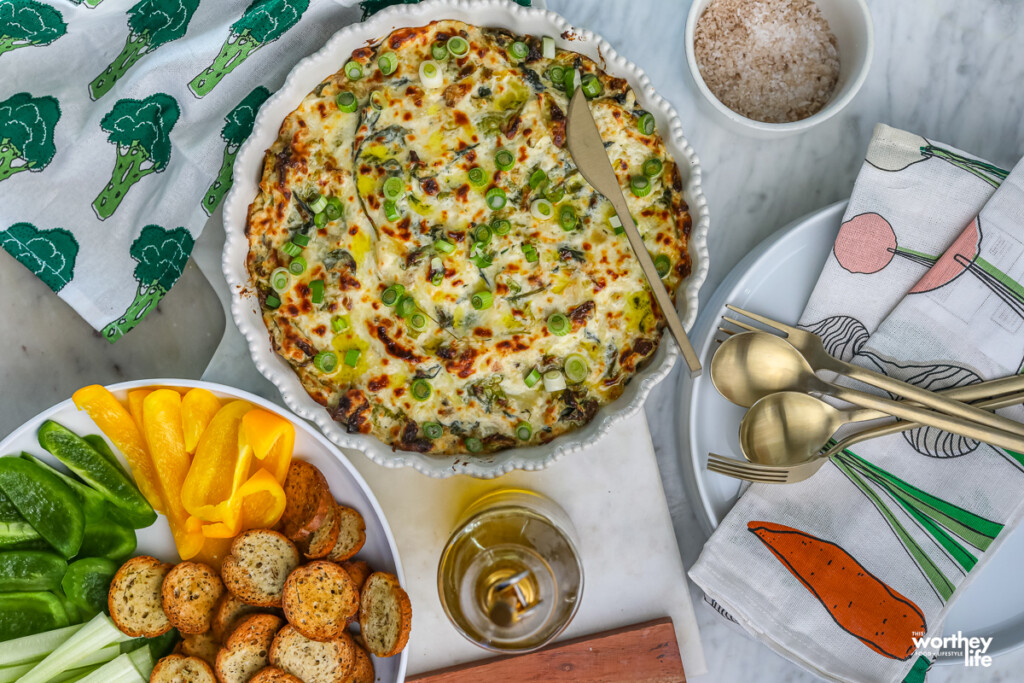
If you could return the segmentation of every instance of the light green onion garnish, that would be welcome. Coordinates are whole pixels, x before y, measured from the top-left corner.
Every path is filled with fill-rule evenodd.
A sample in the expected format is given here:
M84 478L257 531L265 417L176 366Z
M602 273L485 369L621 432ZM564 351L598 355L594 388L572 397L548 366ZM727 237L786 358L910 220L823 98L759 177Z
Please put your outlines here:
M358 61L351 60L344 65L344 71L346 75L350 80L355 81L361 79L363 75L363 67Z
M565 360L563 370L565 375L570 382L577 383L584 381L587 377L589 373L589 367L585 358L579 354L571 354Z
M499 236L508 234L511 229L511 225L510 220L499 218L493 220L491 224L491 229L494 234Z
M401 198L405 192L405 182L399 177L395 176L391 176L384 181L382 190L385 198L392 201L395 201Z
M448 52L455 57L462 57L468 54L470 46L467 40L459 36L454 36L447 41L446 47Z
M287 242L281 246L281 251L291 257L295 257L299 255L302 251L302 247L297 244L293 242Z
M282 293L290 289L292 277L288 269L282 267L274 270L271 274L269 281L272 288L279 293Z
M542 56L547 59L553 59L555 56L555 42L553 37L549 36L542 36Z
M322 228L326 225L327 221L327 217L326 212L322 212L315 214L313 223L317 229Z
M337 354L331 351L320 351L314 358L313 362L315 367L322 372L329 374L334 372L338 366L338 358Z
M471 298L472 307L476 310L484 310L490 308L493 302L493 294L489 291L485 290L474 294Z
M567 95L571 98L575 91L576 87L580 87L581 79L580 74L578 69L566 69L564 75L564 85Z
M277 308L282 304L279 298L273 295L268 295L265 299L265 304L268 308L273 309Z
M494 210L500 210L506 205L507 199L506 193L502 188L494 187L487 191L485 198L488 207Z
M508 51L509 56L514 60L521 61L527 58L529 54L529 46L525 43L521 41L515 41L509 46Z
M608 220L610 226L612 227L614 234L619 235L623 234L625 230L620 220L617 215L612 215Z
M300 247L304 247L308 245L309 241L308 235L297 233L291 238L293 242Z
M466 437L464 440L464 444L468 452L473 453L477 453L483 450L483 445L482 441L478 438L474 437Z
M385 52L379 56L377 61L378 67L383 75L389 75L395 72L398 66L398 60L397 55L393 52Z
M515 157L511 152L505 149L499 149L495 155L495 163L498 168L502 170L509 170L515 166Z
M387 199L384 203L384 210L386 219L391 222L396 221L401 217L395 202Z
M492 231L489 225L480 225L475 229L473 237L475 242L484 245L488 244L492 238Z
M437 62L430 60L426 60L420 64L419 73L421 82L427 89L435 89L441 87L444 81L442 70Z
M522 250L526 261L530 263L534 263L538 261L539 257L538 253L535 247L531 244L527 243L522 245Z
M659 254L654 260L655 269L659 275L663 278L668 274L671 268L671 260L666 254Z
M531 173L529 180L529 186L534 190L547 180L547 174L543 170L538 168Z
M572 206L566 205L559 208L559 224L564 231L571 231L577 226L578 218L576 213Z
M373 90L369 97L369 101L374 110L380 111L384 108L386 101L382 92L378 90Z
M599 96L603 91L603 87L598 77L592 74L588 74L583 77L580 86L583 91L585 96L589 99Z
M357 99L353 93L346 91L341 91L336 97L336 102L338 107L341 111L350 113L355 112L358 107Z
M543 382L545 390L552 393L566 389L566 383L564 375L558 370L551 370L544 373L543 378Z
M324 211L327 205L327 198L320 194L317 194L309 200L308 204L311 211L315 214Z
M405 294L398 302L396 309L397 314L401 317L405 318L413 314L417 310L417 306L413 297Z
M385 289L381 296L381 300L383 304L390 307L395 305L404 294L405 290L403 285L399 284L394 284Z
M413 381L410 388L410 392L414 399L421 401L425 401L432 395L432 388L428 380L423 378L420 378Z
M654 133L655 129L655 120L653 115L648 112L644 112L637 120L637 127L640 132L645 135L650 135Z
M328 220L331 221L341 218L344 212L342 203L340 199L336 197L331 197L328 201L327 207L324 212ZM306 237L308 243L308 237L304 236L302 237Z
M323 280L318 279L310 282L309 286L310 290L312 303L319 304L323 302L325 290L325 284Z
M662 161L657 158L650 158L643 163L642 168L642 173L647 177L653 179L658 177L662 174L664 166Z
M568 334L571 329L571 323L566 315L559 313L554 313L547 318L547 328L549 332L557 336L564 336Z
M652 186L651 182L646 176L640 175L636 175L631 178L630 183L630 188L633 194L637 197L642 197L646 196L651 192Z
M487 175L483 169L479 167L474 167L468 170L468 179L471 184L478 187L481 186L486 185L488 180Z
M556 65L550 68L547 73L548 76L557 89L564 89L565 70L562 66Z
M433 245L436 250L442 253L449 254L455 251L456 247L455 244L443 238L439 238L433 242Z
M344 358L344 363L348 366L353 368L357 366L361 353L361 351L357 348L347 349Z
M426 328L427 322L427 317L421 312L416 312L409 316L408 322L411 328L416 331L420 331Z
M307 261L301 256L295 256L288 265L288 269L290 273L297 276L302 274L307 269Z
M533 201L531 204L530 210L533 217L538 220L548 220L554 215L554 209L552 204L549 200L542 198Z
M431 45L431 55L434 60L438 61L442 61L447 59L449 55L445 42L437 41Z
M516 427L516 435L519 440L526 441L530 439L532 435L532 428L530 424L524 421L520 421Z
M535 366L530 371L524 378L524 382L527 387L531 388L537 384L541 379L541 374Z
M342 332L350 327L350 321L348 316L343 315L341 316L333 316L331 323L333 332L338 333Z
M563 185L560 184L556 186L549 186L545 189L544 194L545 198L554 203L561 201L566 193Z
M439 438L443 435L443 426L437 422L426 422L422 424L422 430L425 437L432 440Z

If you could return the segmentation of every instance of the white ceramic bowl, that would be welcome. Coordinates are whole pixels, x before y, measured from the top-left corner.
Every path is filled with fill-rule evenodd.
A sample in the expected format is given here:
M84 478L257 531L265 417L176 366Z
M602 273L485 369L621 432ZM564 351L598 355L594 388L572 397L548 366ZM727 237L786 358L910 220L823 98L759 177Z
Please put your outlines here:
M244 231L249 203L256 197L264 152L276 140L281 122L318 83L341 67L354 49L383 37L396 28L420 26L439 19L455 19L482 26L502 27L518 33L554 36L559 47L573 50L594 59L608 74L628 80L640 105L655 116L657 126L685 178L684 194L693 220L689 245L693 272L682 284L678 300L683 303L682 322L688 330L696 320L699 288L706 278L709 266L707 238L710 217L701 187L701 171L695 152L682 134L681 121L672 106L654 91L646 74L615 51L609 43L588 30L575 28L555 12L523 7L507 0L428 0L416 5L397 5L336 33L321 50L296 64L283 86L261 107L252 133L239 152L234 167L234 183L225 203L224 221L226 234L223 269L233 295L232 312L236 324L247 340L256 366L279 390L287 406L300 416L313 421L335 445L364 452L372 461L387 467L412 467L435 478L461 474L490 479L515 469L541 470L562 456L594 445L613 425L638 411L654 385L667 376L679 351L667 334L647 366L635 375L618 400L601 408L591 422L544 445L483 455L434 456L395 450L372 436L349 433L306 393L293 369L273 350L246 267L248 242Z
M697 21L712 0L693 0L686 22L684 35L686 55L689 71L696 87L712 110L734 131L760 138L780 137L804 131L832 117L849 104L861 87L870 69L874 48L874 35L872 19L865 0L815 0L836 38L840 62L839 78L832 98L822 109L810 117L790 123L770 123L758 121L742 116L719 101L705 83L701 75L694 52L694 37Z

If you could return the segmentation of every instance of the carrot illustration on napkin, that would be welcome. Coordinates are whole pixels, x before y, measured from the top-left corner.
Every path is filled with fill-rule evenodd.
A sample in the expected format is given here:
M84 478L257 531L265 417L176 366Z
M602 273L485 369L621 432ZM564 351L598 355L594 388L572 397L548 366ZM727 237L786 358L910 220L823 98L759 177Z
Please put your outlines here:
M927 630L926 619L918 606L873 575L840 546L790 527L766 521L750 521L747 526L825 608L840 627L883 656L900 660L907 660L915 650L913 638L922 636Z

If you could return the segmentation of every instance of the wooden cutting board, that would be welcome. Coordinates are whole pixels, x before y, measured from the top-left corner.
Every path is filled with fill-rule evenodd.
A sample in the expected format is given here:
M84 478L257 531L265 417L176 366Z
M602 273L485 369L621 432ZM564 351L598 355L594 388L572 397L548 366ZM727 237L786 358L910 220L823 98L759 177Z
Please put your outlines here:
M408 683L477 683L490 680L510 683L531 681L589 683L685 683L685 676L671 618L666 617L555 644L527 655L502 656L463 664L413 676L406 679Z

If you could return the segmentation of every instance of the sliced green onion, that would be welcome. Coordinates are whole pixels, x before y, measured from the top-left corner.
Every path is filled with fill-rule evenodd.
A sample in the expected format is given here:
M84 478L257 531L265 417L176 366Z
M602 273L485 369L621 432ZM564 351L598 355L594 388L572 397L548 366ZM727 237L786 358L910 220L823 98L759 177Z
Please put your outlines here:
M342 204L340 199L336 197L331 197L328 201L327 207L324 212L328 220L331 221L339 219L344 213ZM303 236L307 241L308 244L308 236Z
M363 74L363 66L358 62L350 59L344 66L344 71L349 80L356 81L362 78Z
M310 290L312 303L317 304L323 303L324 298L325 284L323 280L318 279L310 282L309 286Z
M545 198L554 203L561 201L564 198L565 190L563 185L560 184L556 186L549 186L545 189L544 194Z
M666 254L659 254L654 260L655 268L659 276L664 277L668 274L671 268L671 260Z
M327 198L320 194L316 194L315 198L311 199L308 203L310 209L314 214L319 213L325 210L327 205Z
M455 244L443 238L439 238L433 242L433 245L436 250L442 253L449 254L455 251L456 247Z
M344 358L344 363L348 366L353 368L357 366L361 353L360 349L356 348L353 348L346 351Z
M314 224L317 229L322 228L326 225L327 221L327 216L325 211L315 214L314 219Z
M443 426L437 422L426 422L422 424L422 430L425 437L432 440L440 438L443 434Z
M637 119L637 127L640 132L645 135L650 135L654 133L655 129L655 120L653 115L649 112L645 112Z
M581 81L580 78L580 74L578 69L566 69L564 73L564 87L567 95L571 98L575 91L575 88L579 86Z
M509 46L508 51L509 56L514 60L521 61L527 58L529 54L529 47L525 42L519 41L515 41Z
M444 81L442 70L437 62L430 60L426 60L420 64L419 71L420 80L425 87L429 89L435 89L441 87Z
M417 306L415 300L412 296L404 295L398 302L396 309L397 314L401 317L405 318L411 315L417 310Z
M405 194L405 184L401 177L391 176L385 180L382 190L385 198L393 201L397 200Z
M331 351L322 351L316 355L313 362L315 367L322 372L330 374L335 371L338 365L338 358L337 354Z
M375 110L379 111L383 110L385 103L385 99L383 93L377 89L371 92L369 99L371 105Z
M630 188L633 194L637 197L642 197L646 196L651 192L652 186L650 179L642 175L636 175L631 178L630 183Z
M307 261L301 256L297 256L292 259L288 266L288 269L290 273L297 276L302 274L307 269Z
M288 269L282 267L274 270L271 274L269 282L272 288L279 293L282 293L290 289L292 277Z
M302 247L297 244L293 242L287 242L281 246L281 251L291 257L295 257L299 255L302 251Z
M547 73L549 78L558 89L564 89L565 70L562 66L556 65L550 68Z
M473 453L477 453L483 450L483 443L479 438L475 437L466 437L464 440L464 444L468 452Z
M509 220L499 218L492 221L491 225L491 229L493 233L500 236L508 234L511 229L511 224Z
M541 374L535 366L530 371L524 378L524 382L527 387L531 388L537 384L541 379Z
M542 56L547 59L553 59L555 56L555 42L553 37L549 36L542 36Z
M530 208L531 214L538 220L548 220L553 216L554 210L552 203L548 200L543 198L540 198L533 201Z
M358 101L353 93L346 91L341 91L336 97L336 102L338 107L341 111L350 113L355 112L358 107Z
M449 53L457 58L465 56L469 51L470 46L467 40L459 36L454 36L447 41L446 48Z
M391 222L396 221L401 217L395 202L387 199L384 203L384 210L386 219Z
M419 378L414 380L411 385L410 390L411 395L418 401L425 401L432 395L432 388L428 380L423 378Z
M385 52L379 56L377 61L378 67L383 75L389 75L395 72L398 66L398 58L394 52Z
M309 236L301 233L297 233L292 237L292 241L297 245L301 247L307 246L309 242Z
M547 180L547 174L543 170L538 168L531 173L529 180L529 186L534 190Z
M599 78L592 74L587 74L582 79L580 86L588 100L600 95L603 91L603 86Z
M426 328L427 322L427 317L421 312L416 312L409 316L408 322L411 328L416 331L420 331Z
M474 238L475 242L484 245L488 244L492 238L492 229L487 225L478 225L474 232Z
M490 266L493 262L492 256L482 253L472 257L472 261L477 267L482 269Z
M267 295L265 299L265 303L268 308L273 309L278 308L281 304L281 300L277 297L273 295Z
M505 206L507 201L507 197L505 191L497 186L487 191L485 198L488 207L494 210L499 210Z
M530 263L534 263L538 261L539 257L538 253L535 247L531 244L527 243L522 245L522 250L526 261Z
M516 427L516 435L519 440L526 441L530 439L532 435L532 428L530 424L524 421L520 421Z
M495 155L495 163L498 168L502 170L509 170L515 166L515 157L511 152L505 149L499 149Z
M474 294L471 298L472 307L476 310L484 310L490 308L493 302L493 294L489 291L485 290Z
M642 173L647 177L653 179L658 177L662 174L664 166L662 161L657 158L650 158L643 163L642 168Z
M394 284L385 289L381 296L381 302L390 307L395 305L404 294L405 290L404 286L400 284Z
M576 213L572 206L568 205L563 205L559 211L559 224L564 231L571 231L577 226L578 218Z
M567 316L561 313L554 313L547 318L547 328L549 332L557 336L564 336L568 334L571 329L571 323Z
M338 333L350 328L350 321L347 315L333 317L331 323L333 332Z
M474 167L468 170L468 179L471 184L478 187L487 184L488 179L487 175L483 169L479 167Z
M431 55L434 60L439 61L447 60L449 53L445 42L437 41L431 45Z
M620 220L617 215L612 215L608 220L609 224L612 228L615 235L619 235L624 234L625 230Z
M543 378L544 389L549 392L555 392L563 390L566 388L566 383L565 378L561 371L557 370L551 370L544 373Z
M565 375L570 382L577 383L584 381L587 377L589 373L589 367L585 358L579 354L571 354L565 360L563 370Z

